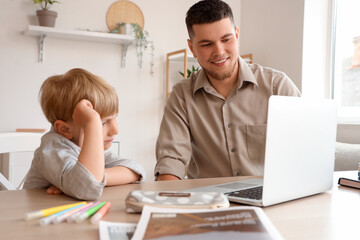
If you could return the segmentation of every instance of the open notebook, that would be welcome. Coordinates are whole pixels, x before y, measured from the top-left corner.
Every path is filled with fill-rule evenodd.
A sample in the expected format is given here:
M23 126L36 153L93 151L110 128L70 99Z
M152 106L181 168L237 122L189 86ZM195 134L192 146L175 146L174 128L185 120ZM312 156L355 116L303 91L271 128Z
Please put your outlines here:
M336 104L333 100L323 99L311 99L295 97L279 96L271 96L269 101L266 142L264 174L263 179L250 179L227 183L226 184L214 185L191 189L185 191L224 192L230 201L258 206L267 206L303 197L323 192L328 190L332 187L333 179L335 149L337 122L337 109ZM250 196L245 192L250 192Z

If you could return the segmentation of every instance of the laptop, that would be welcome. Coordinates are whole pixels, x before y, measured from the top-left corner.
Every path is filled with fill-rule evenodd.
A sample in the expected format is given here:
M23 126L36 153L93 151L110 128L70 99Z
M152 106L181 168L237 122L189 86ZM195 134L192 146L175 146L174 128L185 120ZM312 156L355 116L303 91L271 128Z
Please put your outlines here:
M223 184L200 187L200 188L187 189L186 191L203 192L219 192L223 193L228 197L229 201L257 206L268 206L304 197L324 192L332 188L334 165L337 122L337 107L334 100L324 99L310 99L302 97L276 96L271 96L269 100L265 154L264 173L263 178L247 179ZM255 192L255 195L249 197L247 192Z

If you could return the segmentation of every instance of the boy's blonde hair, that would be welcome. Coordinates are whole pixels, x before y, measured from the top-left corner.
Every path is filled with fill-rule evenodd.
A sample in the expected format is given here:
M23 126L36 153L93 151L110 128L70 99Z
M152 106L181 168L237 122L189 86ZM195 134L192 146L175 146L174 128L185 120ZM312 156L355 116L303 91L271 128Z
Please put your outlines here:
M77 103L83 99L88 99L101 117L106 117L118 113L118 98L115 90L113 87L100 77L93 74L83 69L76 68L69 71L62 75L56 75L48 78L42 85L39 94L40 103L45 116L52 125L56 120L71 121L74 109Z

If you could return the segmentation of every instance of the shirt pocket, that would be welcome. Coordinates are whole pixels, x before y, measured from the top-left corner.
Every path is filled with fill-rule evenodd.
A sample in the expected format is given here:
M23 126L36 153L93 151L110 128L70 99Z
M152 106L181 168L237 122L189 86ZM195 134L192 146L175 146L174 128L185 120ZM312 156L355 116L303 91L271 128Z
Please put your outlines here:
M253 162L254 163L263 163L264 161L265 150L266 134L267 124L259 124L255 125L246 125L246 135L247 149L249 160Z

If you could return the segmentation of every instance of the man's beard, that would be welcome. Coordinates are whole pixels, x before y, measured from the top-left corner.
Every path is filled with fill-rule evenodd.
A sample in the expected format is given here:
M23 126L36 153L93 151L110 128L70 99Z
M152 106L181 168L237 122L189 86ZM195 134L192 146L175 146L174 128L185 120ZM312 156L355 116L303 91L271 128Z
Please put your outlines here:
M202 66L202 67L204 70L206 74L215 79L221 81L231 77L233 73L236 66L237 62L235 61L230 71L229 71L225 73L218 73L210 71Z

